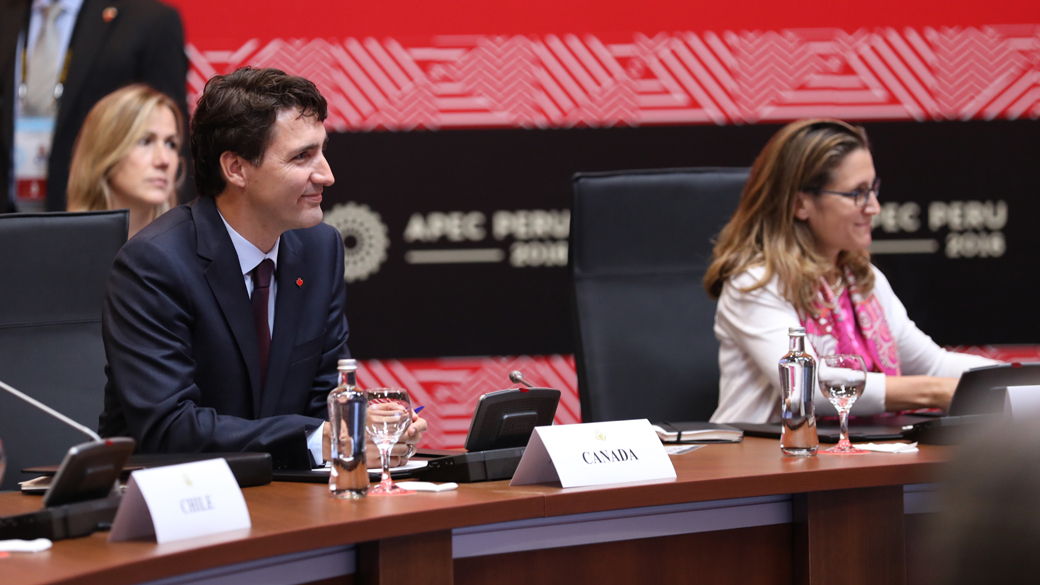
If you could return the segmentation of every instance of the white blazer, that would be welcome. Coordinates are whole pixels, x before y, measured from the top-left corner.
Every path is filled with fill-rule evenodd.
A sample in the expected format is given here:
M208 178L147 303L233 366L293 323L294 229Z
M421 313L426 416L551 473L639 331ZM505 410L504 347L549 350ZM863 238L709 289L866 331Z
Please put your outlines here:
M764 275L765 267L754 267L725 281L717 306L714 331L720 343L719 355L720 379L719 405L710 421L719 423L736 422L764 423L781 421L778 360L788 352L788 327L801 327L795 307L779 293L777 276L765 286L747 293L741 291L757 282ZM971 368L999 363L991 359L945 351L910 320L904 307L881 272L872 266L875 278L874 291L883 310L890 330L897 344L903 374L954 377ZM868 372L865 391L852 408L852 415L878 414L885 411L886 374ZM836 415L836 411L816 387L815 410L819 416ZM818 354L807 336L806 351L816 358Z

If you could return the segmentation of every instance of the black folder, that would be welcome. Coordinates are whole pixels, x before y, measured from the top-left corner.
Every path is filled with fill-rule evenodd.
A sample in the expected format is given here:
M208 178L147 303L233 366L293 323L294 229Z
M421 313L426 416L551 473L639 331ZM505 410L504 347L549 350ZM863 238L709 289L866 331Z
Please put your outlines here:
M123 468L123 480L127 478L131 471L219 458L223 458L228 464L240 487L249 487L269 484L272 480L273 474L272 458L269 453L202 453L180 454L137 454L130 456ZM25 468L24 473L43 475L55 475L58 465Z

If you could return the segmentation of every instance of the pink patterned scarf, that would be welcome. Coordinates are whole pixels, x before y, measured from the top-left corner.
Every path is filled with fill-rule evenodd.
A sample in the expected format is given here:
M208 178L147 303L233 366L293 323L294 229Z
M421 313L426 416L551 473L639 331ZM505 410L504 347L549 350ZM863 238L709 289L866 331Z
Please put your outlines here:
M864 357L869 369L891 375L901 375L901 369L897 345L890 331L882 308L876 296L872 293L865 299L857 292L854 279L850 271L846 269L843 274L848 287L845 294L850 294L855 318L855 323L847 322L840 298L835 297L825 279L821 278L820 298L816 305L820 313L815 317L800 315L800 321L805 328L810 341L818 355L847 354L863 354L862 348L866 350ZM862 334L863 344L856 339L857 333ZM858 325L858 332L852 326ZM873 360L873 367L868 366Z

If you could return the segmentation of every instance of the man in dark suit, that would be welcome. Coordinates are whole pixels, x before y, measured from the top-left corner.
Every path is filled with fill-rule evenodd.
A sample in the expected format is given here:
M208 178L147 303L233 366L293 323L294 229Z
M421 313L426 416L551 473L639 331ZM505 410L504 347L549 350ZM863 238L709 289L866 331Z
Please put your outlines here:
M64 212L70 160L75 139L88 112L105 95L130 83L143 82L172 97L186 116L186 81L188 61L184 51L184 36L180 17L176 10L155 0L82 0L68 44L68 69L57 106L52 147L48 161L46 210ZM31 17L41 18L32 12L32 0L0 0L0 142L0 213L9 210L12 154L14 146L14 120L19 82L15 74L20 62ZM186 140L182 152L186 161L191 159Z
M326 102L312 82L273 69L244 69L209 80L192 123L192 146L199 199L161 215L124 246L114 261L103 310L103 334L108 362L105 410L99 423L102 436L126 434L135 438L142 452L266 451L273 454L276 468L303 468L320 461L327 395L337 384L337 359L349 356L345 315L344 248L337 230L321 222L322 190L335 181L324 155ZM426 423L418 419L408 441L416 444Z

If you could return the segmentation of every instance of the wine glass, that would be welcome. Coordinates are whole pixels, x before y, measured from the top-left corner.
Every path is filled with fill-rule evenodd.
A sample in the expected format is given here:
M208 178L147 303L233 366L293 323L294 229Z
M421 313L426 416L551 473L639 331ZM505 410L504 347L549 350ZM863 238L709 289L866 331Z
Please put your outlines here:
M377 487L369 489L368 496L413 494L414 492L401 488L393 483L389 470L390 454L391 450L401 436L411 424L412 416L409 393L405 390L397 388L368 389L366 393L368 403L366 421L367 435L376 445L379 450L382 468L381 482Z
M820 390L836 408L840 417L840 439L837 445L821 452L831 454L859 454L868 452L854 447L848 439L848 417L850 409L864 391L866 380L866 371L862 356L839 354L820 357L817 371Z

